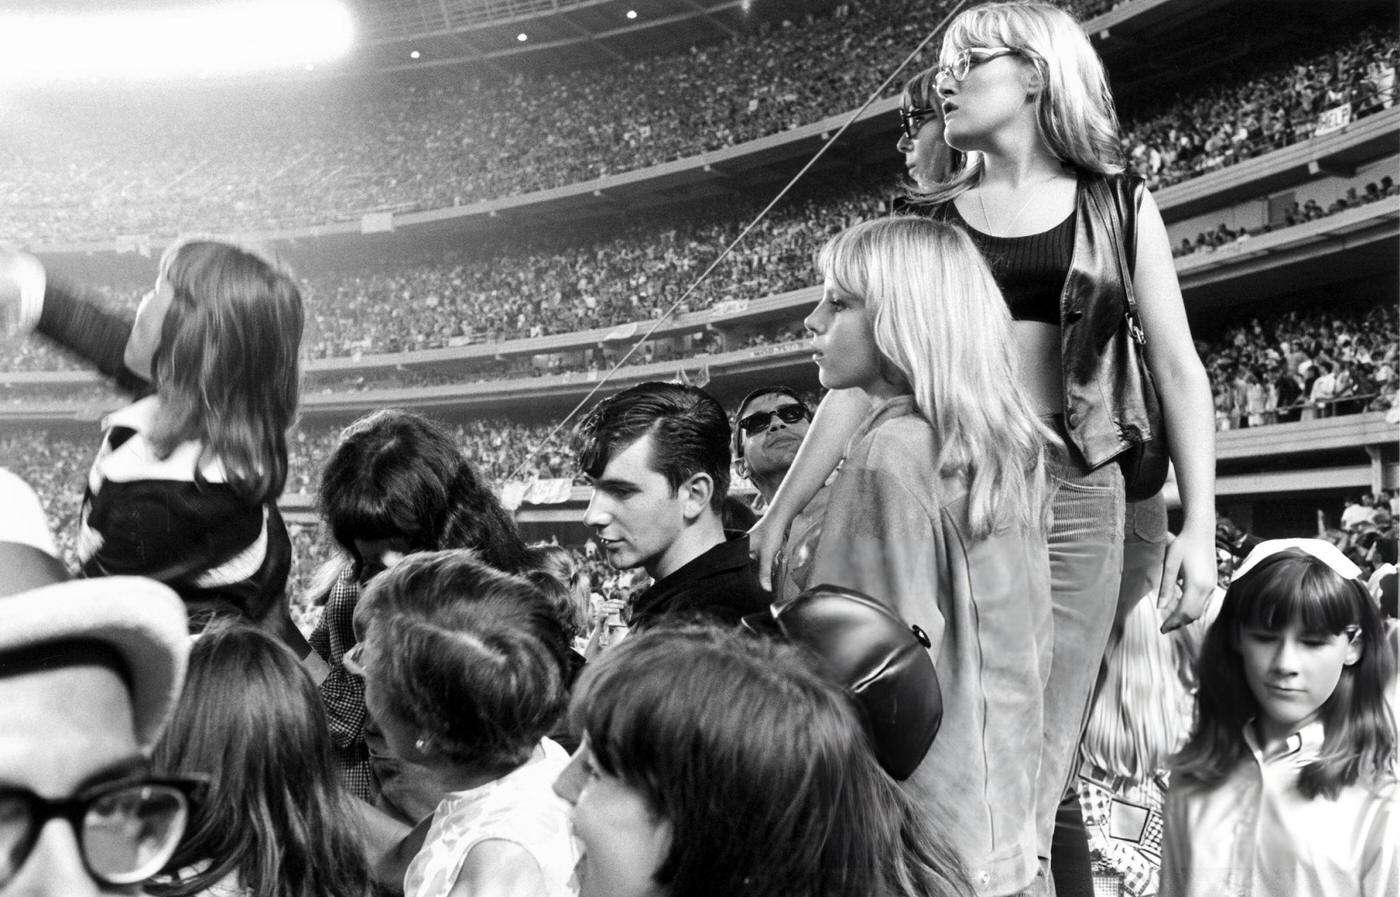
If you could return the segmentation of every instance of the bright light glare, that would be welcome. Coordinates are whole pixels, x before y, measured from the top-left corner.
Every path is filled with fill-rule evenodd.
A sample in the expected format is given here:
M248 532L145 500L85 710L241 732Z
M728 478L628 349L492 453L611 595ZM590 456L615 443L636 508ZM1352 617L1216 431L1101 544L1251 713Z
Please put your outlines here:
M635 20L637 17L637 12L634 10L628 10L625 15L627 19L631 20Z
M335 59L349 51L355 34L352 18L342 0L233 0L220 4L118 12L29 14L0 12L0 82L51 82L79 80L137 80L239 74L280 69L287 70Z
M517 41L524 42L528 40L528 34L522 32L517 35Z

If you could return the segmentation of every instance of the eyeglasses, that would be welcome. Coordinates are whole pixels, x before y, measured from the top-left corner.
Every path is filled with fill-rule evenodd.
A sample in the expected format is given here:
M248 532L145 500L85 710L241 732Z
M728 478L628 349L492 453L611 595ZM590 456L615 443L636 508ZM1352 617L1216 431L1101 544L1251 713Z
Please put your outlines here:
M0 788L0 888L4 888L21 869L37 843L43 827L53 818L64 818L72 827L88 874L104 885L121 887L141 883L161 870L174 854L185 831L191 805L202 793L208 780L198 777L140 777L99 784L65 800L47 800L25 789Z
M935 83L947 75L959 83L965 79L972 68L1003 56L1021 54L1019 50L1006 47L987 47L985 48L970 48L959 51L954 57L951 63L940 66L935 72L934 79Z
M938 107L916 107L907 109L901 108L896 110L899 117L901 132L905 138L911 141L915 140L918 133L929 117L937 115L940 111Z
M770 428L774 414L786 424L793 424L808 417L808 408L802 404L786 404L772 411L759 411L745 417L738 421L738 426L747 437Z

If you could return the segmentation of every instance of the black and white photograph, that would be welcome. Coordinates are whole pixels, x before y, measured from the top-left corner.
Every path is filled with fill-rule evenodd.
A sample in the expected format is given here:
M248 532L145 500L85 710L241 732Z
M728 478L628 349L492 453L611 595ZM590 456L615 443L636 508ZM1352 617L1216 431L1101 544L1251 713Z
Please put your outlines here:
M1394 897L1400 893L1400 609L1400 8L1391 0L0 0L0 897Z

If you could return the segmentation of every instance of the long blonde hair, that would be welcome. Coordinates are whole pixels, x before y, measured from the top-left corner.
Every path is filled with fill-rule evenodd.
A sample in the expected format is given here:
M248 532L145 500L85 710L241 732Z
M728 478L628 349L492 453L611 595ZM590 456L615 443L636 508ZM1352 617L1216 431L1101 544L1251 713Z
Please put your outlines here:
M1173 644L1174 636L1161 633L1155 603L1150 596L1139 601L1124 619L1122 635L1107 656L1105 680L1099 689L1092 708L1081 747L1084 760L1109 774L1143 784L1167 766L1170 756L1184 744L1190 723L1189 698L1177 667L1177 654Z
M1047 503L1045 445L1055 435L1042 423L1020 389L1009 313L988 267L969 237L957 226L920 217L902 216L864 222L843 231L826 244L819 257L819 268L841 289L864 299L880 353L908 382L920 412L935 430L940 471L962 477L968 482L971 535L979 539L1017 523L1032 527L1043 526Z
M1043 86L1037 98L1037 129L1042 142L1055 158L1084 172L1113 175L1123 170L1118 121L1102 61L1075 19L1068 13L1045 2L1000 2L981 5L959 14L944 34L940 64L948 64L961 49L999 45L1011 48L1037 71ZM980 153L970 153L962 170L921 198L942 204L980 182L984 163Z

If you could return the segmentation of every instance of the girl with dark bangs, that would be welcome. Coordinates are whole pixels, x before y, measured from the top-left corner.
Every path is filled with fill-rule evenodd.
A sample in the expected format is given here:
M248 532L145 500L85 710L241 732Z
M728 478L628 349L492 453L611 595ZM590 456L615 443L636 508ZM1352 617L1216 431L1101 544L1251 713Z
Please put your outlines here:
M384 753L381 737L372 720L366 718L363 682L344 668L342 658L358 643L352 620L364 586L378 574L411 553L469 547L487 564L506 573L525 573L530 567L530 555L509 514L475 471L450 432L441 423L409 411L384 408L349 424L323 469L319 492L320 511L342 555L326 566L314 600L325 608L309 642L324 666L320 688L330 722L337 763L352 793L411 825L433 811L441 795L421 787L413 773Z
M1400 795L1395 778L1396 724L1386 693L1395 686L1396 663L1376 606L1359 577L1361 571L1330 543L1313 539L1267 541L1257 546L1234 576L1219 615L1205 637L1198 665L1197 719L1190 740L1178 756L1166 802L1161 894L1207 897L1225 893L1311 897L1396 894L1400 889Z
M224 625L210 628L193 643L186 683L170 724L155 750L154 761L161 770L209 775L211 791L193 812L185 838L164 872L147 890L158 897L370 897L374 894L363 836L351 821L358 818L334 771L326 722L314 685L294 656L266 635L247 626Z
M970 893L961 870L904 795L879 766L855 702L837 686L819 677L799 649L733 631L689 627L636 634L586 667L572 703L572 721L585 740L554 789L575 806L570 817L585 854L578 866L579 897L930 897Z

